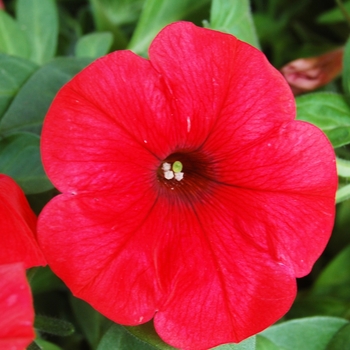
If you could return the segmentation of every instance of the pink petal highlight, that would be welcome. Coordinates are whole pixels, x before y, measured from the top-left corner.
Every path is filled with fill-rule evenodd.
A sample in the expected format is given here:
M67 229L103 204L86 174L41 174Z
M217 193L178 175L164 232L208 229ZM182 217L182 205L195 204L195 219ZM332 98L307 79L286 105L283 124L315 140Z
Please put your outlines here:
M4 350L23 350L34 340L35 336L33 325L34 319L34 314L31 291L27 281L24 266L20 263L0 265L0 307L1 311L0 326L0 348Z

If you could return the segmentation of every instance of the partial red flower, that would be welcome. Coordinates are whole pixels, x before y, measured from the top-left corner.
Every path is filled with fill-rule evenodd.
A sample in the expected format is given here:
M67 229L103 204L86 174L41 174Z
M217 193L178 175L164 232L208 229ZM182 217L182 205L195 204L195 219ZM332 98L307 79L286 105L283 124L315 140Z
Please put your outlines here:
M34 339L35 335L33 326L34 318L34 312L31 291L27 281L25 269L35 266L46 265L46 261L43 254L40 249L36 240L36 225L37 219L29 205L23 192L16 182L6 175L0 174L0 308L1 312L0 325L0 349L9 350L24 350Z
M31 291L27 281L23 263L15 263L13 264L6 264L0 265L0 308L1 312L0 323L0 349L7 350L24 350L34 339L35 335L33 327L34 317L34 312Z
M26 269L35 266L42 266L47 264L43 254L40 249L36 240L36 225L37 219L29 205L23 192L16 182L6 175L0 174L0 264L6 264L18 262L23 262Z
M334 153L329 142L321 131L308 123L295 120L295 108L293 96L283 76L271 66L261 52L230 35L180 22L168 26L157 35L149 49L150 61L127 51L115 52L94 62L63 87L55 99L45 119L42 137L42 158L48 176L61 192L43 209L38 222L39 242L53 271L62 278L74 294L117 323L134 326L153 319L157 332L167 343L182 349L206 349L225 342L238 342L272 324L288 311L295 297L296 278L307 274L327 243L333 225L335 192L337 185Z

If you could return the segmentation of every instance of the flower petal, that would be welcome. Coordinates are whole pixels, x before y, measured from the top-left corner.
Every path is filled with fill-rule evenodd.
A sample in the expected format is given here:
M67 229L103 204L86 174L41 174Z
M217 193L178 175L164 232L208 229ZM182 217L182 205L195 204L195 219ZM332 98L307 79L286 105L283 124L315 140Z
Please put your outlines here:
M47 265L44 257L36 241L35 235L36 229L36 223L37 219L30 207L23 192L16 182L6 175L0 174L0 211L1 215L0 226L0 264L4 264L18 262L24 262L25 268Z
M242 195L236 200L239 205L235 210L242 213L242 222L246 221L245 230L253 239L264 247L271 246L282 261L287 264L294 266L296 276L301 277L310 272L313 264L324 249L331 235L335 212L335 195L337 187L337 176L335 164L335 156L332 146L321 131L313 125L299 121L293 121L284 125L278 130L241 152L231 152L228 144L225 150L217 150L212 154L212 158L222 157L227 160L217 163L217 175L221 183L237 189L242 189L242 193L247 193L246 198Z
M0 349L23 350L34 340L35 336L33 325L34 319L34 312L32 298L30 288L27 281L24 266L20 263L0 265L0 308L1 312L0 325Z
M159 280L163 282L164 299L154 319L155 327L159 335L169 344L182 349L206 349L225 342L237 342L262 330L282 317L290 307L297 292L293 270L275 259L271 258L270 252L252 244L249 238L244 233L237 230L234 224L236 218L230 210L221 204L221 197L208 197L194 207L174 206L170 209L160 205L153 209L153 213L158 210L158 216L163 213L164 234L158 239L157 269ZM208 332L209 328L214 332Z
M186 22L179 22L168 26L159 33L150 46L149 54L152 65L163 75L168 88L175 97L177 112L178 133L186 146L200 145L209 138L214 137L216 144L220 141L220 133L227 128L237 148L241 150L242 146L255 140L282 123L295 118L295 105L292 93L285 80L277 70L272 67L260 51L228 34L201 28Z
M53 271L64 280L75 296L82 298L102 313L116 322L129 325L144 323L152 318L154 314L158 297L157 282L154 278L154 271L152 241L158 232L146 231L144 224L155 203L156 199L150 190L141 189L135 184L116 194L102 193L70 195L66 194L57 196L47 205L39 216L38 229L39 241Z
M117 182L123 187L123 182L133 177L146 177L147 182L150 167L156 168L155 161L169 155L170 140L173 133L169 120L172 114L163 93L164 85L158 73L153 69L148 61L128 51L119 51L101 58L93 63L76 76L61 89L51 106L44 123L41 148L44 167L54 185L62 192L74 192L86 190L97 190L114 187Z

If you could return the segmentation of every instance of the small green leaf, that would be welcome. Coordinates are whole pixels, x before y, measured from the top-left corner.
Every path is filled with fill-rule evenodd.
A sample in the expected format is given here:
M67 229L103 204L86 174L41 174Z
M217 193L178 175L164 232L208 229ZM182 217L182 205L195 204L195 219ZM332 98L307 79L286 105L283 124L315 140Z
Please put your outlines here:
M112 349L125 350L135 349L150 350L175 350L175 348L165 343L161 339L155 331L152 322L147 323L139 326L130 327L126 327L116 324L112 325L102 338L97 350L108 350ZM254 335L238 344L226 344L211 349L215 350L256 350L256 340Z
M91 22L91 11L88 7L84 7L75 15L69 12L70 8L66 8L62 6L59 6L59 38L56 56L72 56L74 53L75 47L78 40L83 34L83 28L87 28ZM89 24L85 23L85 21L89 21ZM74 3L72 3L72 7L74 7Z
M17 0L17 7L16 9L17 19L21 27L26 33L30 43L31 51L31 55L30 57L35 63L42 64L48 61L54 57L57 49L58 31L58 13L55 0Z
M336 193L336 203L338 204L346 200L350 199L350 184L343 186L339 188L338 189Z
M108 32L102 33L93 33L85 35L79 39L76 45L75 52L76 57L89 57L95 59L104 55L108 53L111 47L113 40L112 34Z
M64 284L51 270L47 265L46 267L34 268L27 270L27 277L32 272L30 271L35 269L35 274L30 280L30 284L33 295L52 291L56 289L64 288Z
M336 158L337 171L338 175L338 176L345 177L350 177L350 161L338 158Z
M207 4L210 0L199 0L195 1L191 0L178 0L174 1L152 0L146 0L139 21L129 44L128 48L136 53L146 56L148 47L153 39L160 30L167 25L175 21L186 18L190 14Z
M10 103L20 88L23 84L37 68L35 64L30 61L17 57L4 54L0 54L0 119L8 107Z
M322 272L317 279L312 289L312 295L330 295L338 298L344 300L350 300L350 276L348 268L350 265L350 245L344 249L324 268Z
M348 305L346 301L340 300L336 297L325 295L317 295L310 293L305 294L301 294L294 302L290 311L288 312L287 317L291 319L314 316L327 316L342 317L346 314L348 309Z
M9 15L4 11L0 11L0 53L5 53L11 55L18 56L24 58L30 58L30 47L28 39L26 35L17 22Z
M275 344L285 350L317 350L324 349L337 331L349 322L345 319L333 317L311 317L307 318L297 319L281 323L277 325L270 327L260 334Z
M71 296L70 301L75 316L82 331L90 345L92 349L96 349L96 348L101 337L102 328L107 323L106 319L91 306L82 300Z
M327 136L331 142L334 148L336 148L350 143L350 108L343 95L324 92L319 92L301 96L296 99L297 105L297 119L309 122L319 127Z
M211 349L213 350L256 350L256 336L253 336L241 342L236 344L225 344Z
M326 350L341 350L350 349L350 324L348 324L344 326L336 333L327 346Z
M37 135L26 133L17 133L4 138L0 140L0 173L6 174L12 177L20 186L26 194L45 192L53 187L44 172L41 162L39 147L40 139Z
M73 326L71 323L64 320L54 318L41 315L36 315L34 323L34 328L42 332L62 337L71 335L75 331Z
M39 347L33 348L28 347L27 350L38 350L36 349L45 350L63 350L63 349L55 344L52 343L44 340L42 339L36 339L35 342L36 343L41 347L37 348Z
M4 135L20 131L25 131L35 133L40 135L43 120L52 101L60 88L89 63L93 60L90 59L61 57L54 60L40 68L27 80L18 93L0 122L0 134Z
M125 49L128 40L126 35L121 28L122 26L129 25L136 22L143 4L145 0L90 0L91 8L95 26L98 31L107 31L112 33L114 38L113 43L113 49Z
M105 30L107 25L118 26L128 24L136 22L145 0L117 0L119 1L111 0L90 0L91 5L96 24L98 30Z
M344 92L348 102L350 102L350 38L349 38L346 43L344 51L343 61L343 65L342 82Z
M169 350L171 350L176 349L171 346L167 344L159 337L154 328L153 323L151 320L150 322L137 326L129 327L125 327L126 330L131 334L137 338L152 346L156 349Z
M117 324L113 324L109 329L104 335L101 340L96 350L109 350L113 349L124 350L138 349L147 350L169 350L175 348L169 347L161 347L150 344L140 339L128 331L127 328Z
M36 343L38 342L33 341L27 348L27 350L42 350L42 346L40 346Z
M249 0L232 1L222 0L212 0L210 23L210 28L229 33L236 36L239 39L259 48L259 43L251 13L250 4Z
M275 344L270 340L266 338L259 334L256 337L256 350L282 350L281 347L280 347Z

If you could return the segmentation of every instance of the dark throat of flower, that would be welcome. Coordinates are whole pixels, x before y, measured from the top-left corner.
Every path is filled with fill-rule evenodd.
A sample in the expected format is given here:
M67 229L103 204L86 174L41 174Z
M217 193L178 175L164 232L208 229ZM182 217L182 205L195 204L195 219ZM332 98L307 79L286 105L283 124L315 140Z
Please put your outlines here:
M161 163L157 170L157 178L160 195L173 196L179 199L190 200L200 200L204 194L209 192L215 181L214 172L210 160L199 152L178 152L170 155L165 159Z

